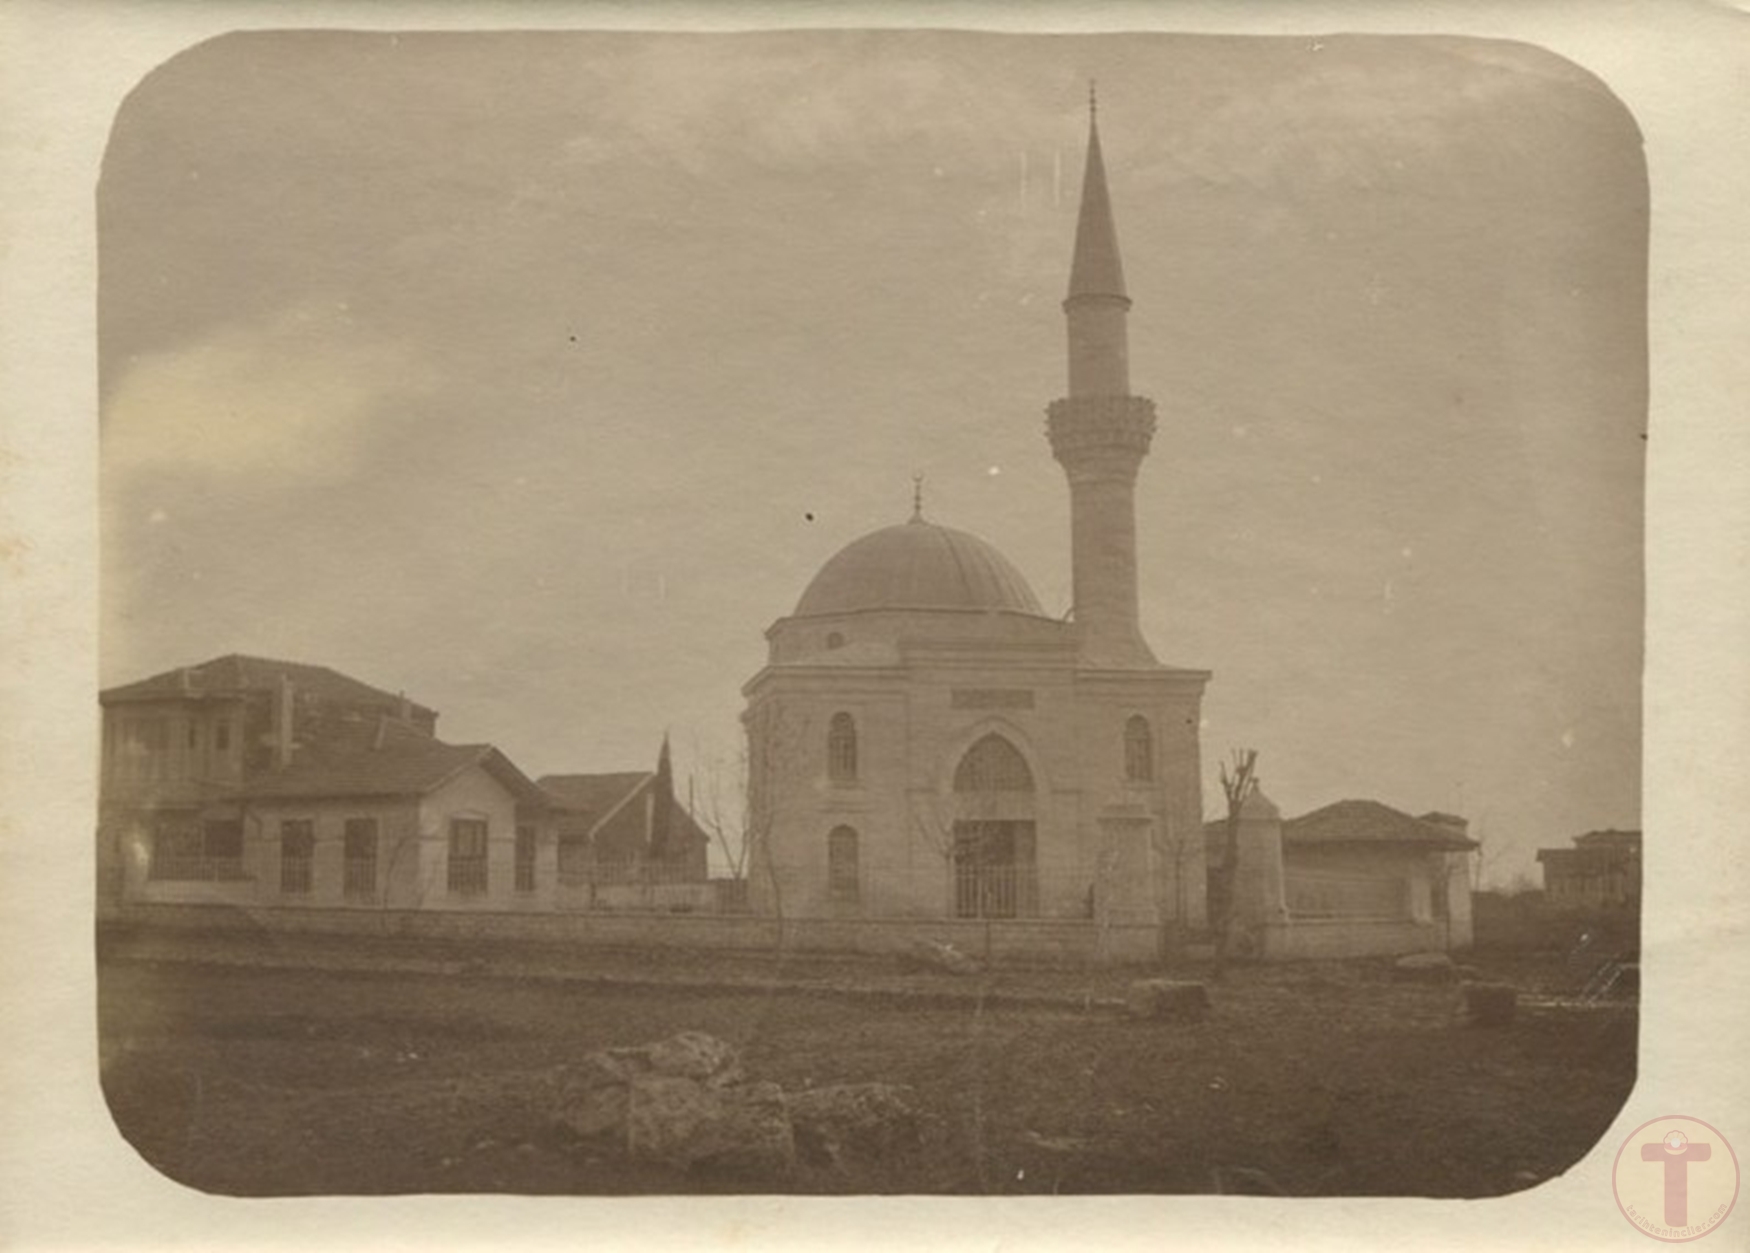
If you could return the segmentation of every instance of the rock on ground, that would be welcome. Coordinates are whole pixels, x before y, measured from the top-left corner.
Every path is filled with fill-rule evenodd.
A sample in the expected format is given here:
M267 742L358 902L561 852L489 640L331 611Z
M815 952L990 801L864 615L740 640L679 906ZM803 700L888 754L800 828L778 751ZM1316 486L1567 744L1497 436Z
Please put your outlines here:
M908 944L900 953L901 963L908 968L938 970L958 975L969 975L978 973L982 967L978 961L949 944L923 939L917 939Z
M721 1086L734 1084L743 1078L739 1055L733 1045L702 1032L685 1030L671 1037L643 1046L610 1049L591 1056L600 1064L628 1079L649 1074L686 1078Z
M1454 964L1446 953L1417 953L1399 958L1394 964L1393 973L1396 979L1442 983L1451 982L1454 977Z
M739 1055L732 1045L702 1032L685 1032L648 1045L599 1051L547 1078L543 1089L550 1097L549 1118L576 1138L614 1146L631 1160L662 1164L683 1170L704 1168L770 1177L787 1173L795 1164L794 1140L784 1094L776 1084L745 1081Z
M919 1119L912 1088L882 1083L858 1083L826 1086L788 1094L785 1099L799 1157L812 1164L843 1166L849 1159L878 1157L896 1149L915 1147L919 1140Z
M719 1115L701 1128L689 1154L689 1165L720 1172L767 1177L787 1175L796 1164L796 1147L785 1095L778 1084L760 1081L721 1090Z

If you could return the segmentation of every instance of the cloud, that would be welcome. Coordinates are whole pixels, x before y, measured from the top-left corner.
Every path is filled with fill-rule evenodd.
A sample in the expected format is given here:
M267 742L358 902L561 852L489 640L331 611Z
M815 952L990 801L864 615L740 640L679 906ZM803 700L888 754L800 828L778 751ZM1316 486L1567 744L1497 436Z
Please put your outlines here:
M165 470L203 476L279 476L304 482L340 480L352 474L402 401L427 389L433 379L415 351L361 330L343 300L304 300L263 323L221 328L176 349L141 356L128 364L104 408L102 438L103 468L113 488Z

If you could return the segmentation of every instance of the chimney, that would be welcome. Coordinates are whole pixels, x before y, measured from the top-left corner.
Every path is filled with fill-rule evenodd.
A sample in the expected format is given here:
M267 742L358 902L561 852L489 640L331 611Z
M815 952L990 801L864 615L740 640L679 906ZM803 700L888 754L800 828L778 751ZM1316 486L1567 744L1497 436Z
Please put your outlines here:
M1421 816L1420 820L1448 831L1462 838L1468 838L1468 820L1459 816L1438 811L1432 811Z
M397 693L397 717L401 722L411 724L412 720L412 703L404 691Z
M273 717L274 727L274 745L273 762L275 770L283 770L291 764L293 749L294 721L294 688L289 675L282 672L279 676L274 695Z

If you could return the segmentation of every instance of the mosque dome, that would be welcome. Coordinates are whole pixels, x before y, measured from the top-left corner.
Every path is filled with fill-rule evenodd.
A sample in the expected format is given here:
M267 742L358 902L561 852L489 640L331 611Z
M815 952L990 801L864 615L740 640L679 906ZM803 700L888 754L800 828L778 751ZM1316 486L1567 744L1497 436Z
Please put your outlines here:
M807 588L795 609L796 617L881 609L997 610L1044 616L1037 599L1020 571L989 543L973 535L914 518L909 522L887 527L854 540L825 563Z

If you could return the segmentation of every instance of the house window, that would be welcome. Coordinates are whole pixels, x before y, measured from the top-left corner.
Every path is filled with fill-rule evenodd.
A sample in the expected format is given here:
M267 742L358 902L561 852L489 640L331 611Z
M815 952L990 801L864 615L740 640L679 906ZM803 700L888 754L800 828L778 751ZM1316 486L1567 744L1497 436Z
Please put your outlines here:
M378 851L378 823L376 818L348 818L344 825L344 893L349 900L372 900L376 895Z
M1124 767L1126 780L1130 782L1151 782L1154 777L1154 745L1151 728L1148 720L1140 715L1134 715L1127 720L1124 731Z
M831 781L837 783L851 783L856 781L858 773L857 731L854 720L850 714L841 712L834 715L830 722L827 741L828 776Z
M307 895L312 891L314 848L314 829L312 820L285 820L280 825L280 891L288 895Z
M536 877L536 829L531 826L518 826L516 830L515 847L515 890L523 893L534 892Z
M186 744L188 749L195 750L199 748L199 724L191 720L187 725L186 732Z
M229 753L231 736L231 723L227 720L222 720L216 723L214 730L214 748L217 753Z
M238 821L212 821L204 824L166 822L159 825L154 832L148 874L151 879L163 881L209 881L242 879L242 823Z
M830 650L835 650L844 646L845 642L845 638L842 633L835 631L829 633L826 638L826 648Z
M858 833L848 826L838 826L828 834L828 898L834 902L855 903L860 899L860 885Z
M124 723L121 740L122 777L138 781L157 781L167 777L169 764L170 728L164 719L136 719Z
M478 819L453 819L450 827L448 869L448 889L454 895L481 895L487 892L487 842L488 829L486 821Z

